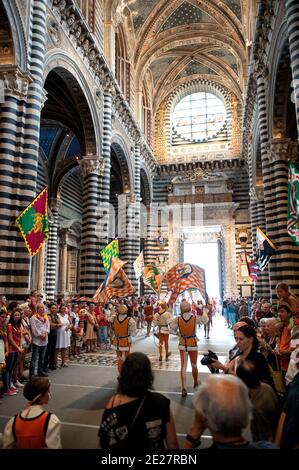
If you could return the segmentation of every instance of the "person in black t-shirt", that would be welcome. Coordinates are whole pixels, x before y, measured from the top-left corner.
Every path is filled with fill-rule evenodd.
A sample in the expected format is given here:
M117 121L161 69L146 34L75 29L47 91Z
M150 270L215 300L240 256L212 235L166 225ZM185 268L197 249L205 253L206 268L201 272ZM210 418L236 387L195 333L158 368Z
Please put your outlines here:
M161 451L166 448L178 448L178 444L173 416L170 407L170 400L159 393L149 391L153 383L153 375L149 359L145 354L136 352L129 355L124 362L118 380L117 393L109 401L103 415L98 435L100 439L100 447L113 452L125 451L135 453L149 451Z

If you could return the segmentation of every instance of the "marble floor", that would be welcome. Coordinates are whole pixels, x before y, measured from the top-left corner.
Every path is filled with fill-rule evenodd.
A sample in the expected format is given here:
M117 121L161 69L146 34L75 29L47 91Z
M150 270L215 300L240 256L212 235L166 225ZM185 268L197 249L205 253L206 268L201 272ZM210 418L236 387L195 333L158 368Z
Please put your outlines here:
M83 353L82 357L70 361L68 368L58 369L49 374L52 398L47 408L59 417L62 423L62 439L63 447L67 449L93 449L98 448L98 442L97 433L102 414L106 403L115 390L117 374L115 353L111 351L99 351L95 353ZM189 389L187 398L181 398L179 371L180 364L177 346L178 338L174 336L170 336L170 349L172 353L169 361L158 362L158 355L157 341L153 336L145 338L145 330L139 330L133 341L132 351L141 351L147 354L151 361L155 376L154 389L170 398L180 444L182 443L192 421L194 411L192 403L193 394L191 368L189 363L187 376ZM228 351L233 343L232 331L225 327L223 317L218 316L214 317L209 341L204 338L203 326L198 330L199 346L199 354L198 363L201 381L205 379L209 371L207 367L201 365L200 360L203 353L210 349L218 354L220 361L224 361ZM1 400L0 411L0 432L3 432L5 424L9 418L19 412L24 404L21 388L17 396L7 397ZM207 447L211 441L208 432L202 440L202 446Z

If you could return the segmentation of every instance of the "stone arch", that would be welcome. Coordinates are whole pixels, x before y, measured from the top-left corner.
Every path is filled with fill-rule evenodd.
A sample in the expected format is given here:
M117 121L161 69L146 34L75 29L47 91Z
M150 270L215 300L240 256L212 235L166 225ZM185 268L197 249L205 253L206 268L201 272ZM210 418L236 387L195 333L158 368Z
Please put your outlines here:
M122 136L118 133L113 133L111 140L111 148L115 155L120 166L121 171L122 183L123 192L132 193L134 192L134 173L131 159L129 150L127 145Z
M274 50L273 65L273 73L271 73L268 98L269 106L268 118L269 134L270 138L275 140L280 139L289 138L295 141L298 139L295 104L291 100L292 86L291 88L292 76L289 43L288 39L287 26L285 21L281 26L277 38Z
M80 106L80 116L81 116L84 129L85 139L85 151L86 155L101 155L102 149L102 144L100 124L98 115L99 113L96 102L96 96L92 93L91 89L78 64L64 52L51 51L46 55L44 71L44 84L50 72L57 71L60 73L67 86L72 88L78 106Z
M151 178L145 165L141 164L140 174L141 184L141 190L142 204L147 207L151 205L153 195L152 194L152 189Z
M17 3L10 0L2 0L2 6L6 13L10 27L10 31L12 35L14 52L15 65L17 65L24 71L26 71L28 63L27 58L26 38L23 24Z

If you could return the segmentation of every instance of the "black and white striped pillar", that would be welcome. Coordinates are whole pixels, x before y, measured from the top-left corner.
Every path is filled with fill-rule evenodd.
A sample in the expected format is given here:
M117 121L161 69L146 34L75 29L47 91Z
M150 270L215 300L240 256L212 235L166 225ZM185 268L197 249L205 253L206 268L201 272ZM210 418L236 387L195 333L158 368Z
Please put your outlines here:
M129 263L126 267L126 272L137 292L138 288L138 282L135 276L133 265L134 262L140 253L140 144L138 138L134 148L134 195L130 195L127 199L126 216L126 236L124 246L124 251L125 259L129 261Z
M268 155L268 145L269 137L267 113L266 84L265 71L263 70L257 74L257 96L258 112L260 136L261 157L263 181L263 201L265 212L265 224L264 229L266 234L270 239L273 235L272 219L271 219L270 215L272 208L272 177ZM264 285L266 282L266 272L271 270L271 265L266 268L266 271L259 275L259 277L264 280L259 282L263 283L262 291L265 298L270 298L271 294L271 274L269 278L268 286ZM261 217L262 209L260 205L259 212ZM262 223L263 221L262 217L257 220Z
M292 82L294 93L293 93L296 110L297 127L298 135L299 137L299 5L298 0L287 0L285 1L287 16L287 22L288 32L291 63L292 74L293 82Z
M58 246L58 218L60 203L60 199L54 199L50 201L51 218L49 221L49 235L47 243L47 251L46 274L46 296L47 300L54 301L56 295L57 285L57 268Z
M275 286L280 282L286 282L292 289L293 293L299 293L299 247L292 241L287 232L288 196L288 160L295 156L297 146L288 139L283 139L279 140L273 140L269 146L270 167L272 176L272 191L273 197L271 211L267 214L271 219L272 235L271 239L278 249L271 263L271 272L270 270L272 296L276 298Z
M100 249L101 249L97 223L99 182L99 175L101 175L104 169L103 160L95 156L84 156L80 162L80 166L83 178L83 195L82 218L81 246L80 259L80 294L92 298L100 284Z
M106 83L104 83L103 104L103 122L102 145L102 151L103 171L99 179L98 207L97 210L97 234L100 250L104 248L115 235L109 233L110 228L109 224L110 206L110 178L111 156L112 117L112 109L114 90L108 78ZM99 277L101 283L104 279L105 275L103 268L102 262L100 262Z
M30 278L30 257L20 232L15 223L16 218L32 201L36 195L36 190L41 102L44 59L45 52L46 0L35 0L31 3L28 54L28 70L24 71L15 66L6 66L0 67L0 78L5 80L5 101L1 108L0 164L0 282L8 298L20 300L29 294Z

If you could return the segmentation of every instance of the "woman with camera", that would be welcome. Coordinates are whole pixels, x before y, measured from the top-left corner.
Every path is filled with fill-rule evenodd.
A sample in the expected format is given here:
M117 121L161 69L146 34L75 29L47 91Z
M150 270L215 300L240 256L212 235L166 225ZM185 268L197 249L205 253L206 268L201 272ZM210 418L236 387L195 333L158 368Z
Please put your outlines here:
M274 384L271 375L267 361L263 355L258 350L259 343L257 337L255 329L247 324L237 329L235 333L235 339L240 353L234 357L227 365L227 366L218 361L213 361L210 367L221 370L226 374L236 374L238 367L246 360L251 361L255 366L258 379L262 382L268 383L270 385L274 388Z

